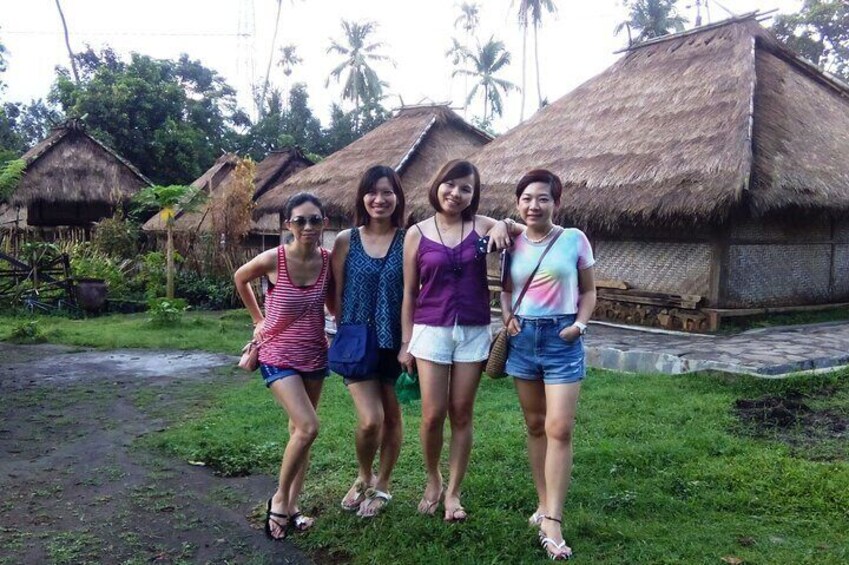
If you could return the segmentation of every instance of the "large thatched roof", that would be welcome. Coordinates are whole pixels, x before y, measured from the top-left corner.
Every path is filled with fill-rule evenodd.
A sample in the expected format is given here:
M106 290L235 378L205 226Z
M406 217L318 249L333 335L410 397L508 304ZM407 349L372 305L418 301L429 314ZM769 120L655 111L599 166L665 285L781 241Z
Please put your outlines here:
M760 215L795 208L849 211L849 90L788 51L750 16L701 28L634 47L611 67L544 109L524 123L489 144L470 158L480 169L485 187L480 211L497 215L515 213L514 186L525 171L540 167L551 169L563 179L565 187L561 220L601 231L627 225L715 223L738 213Z
M132 165L113 150L88 134L78 121L72 120L53 130L49 136L21 156L27 165L24 175L14 193L10 196L9 203L15 206L25 206L35 201L51 204L88 203L103 203L112 206L130 199L138 190L152 183Z
M394 117L359 139L329 156L321 162L296 174L271 189L257 200L256 215L278 213L292 194L303 191L312 192L323 200L331 216L349 217L353 214L354 197L359 179L368 166L381 164L393 167L401 177L407 198L409 211L415 213L427 207L426 195L422 195L423 188L440 166L450 159L464 157L491 140L490 136L467 123L445 105L402 107Z
M211 199L199 209L191 212L178 212L174 225L175 231L207 231L211 229L212 221L209 211L213 200L217 194L223 193L235 179L233 172L239 162L239 157L232 153L225 153L202 175L192 183L192 186L203 189ZM271 152L264 160L257 164L254 179L254 201L272 186L284 180L298 171L312 165L312 161L305 156L300 149L293 147ZM259 218L252 224L252 231L278 233L279 218ZM157 214L142 226L145 231L165 231L165 225Z

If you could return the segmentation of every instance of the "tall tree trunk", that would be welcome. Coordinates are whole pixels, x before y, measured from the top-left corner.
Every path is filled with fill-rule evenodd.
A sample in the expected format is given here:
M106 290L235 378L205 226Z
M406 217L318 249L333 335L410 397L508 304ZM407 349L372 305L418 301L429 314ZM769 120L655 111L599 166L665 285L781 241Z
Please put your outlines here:
M522 60L521 106L520 107L520 124L524 119L524 114L526 98L526 74L527 58L526 54L527 48L527 43L528 27L526 22L523 28Z
M269 83L270 75L274 54L274 50L278 33L280 16L282 8L282 0L277 0L278 5L273 36L271 46L268 63L261 96L260 100L258 112L259 117L262 117L264 113L266 96Z
M173 237L172 226L168 225L166 228L167 233L166 256L166 296L169 300L174 298L174 268L173 245Z
M534 25L534 46L535 68L537 88L538 98L538 109L542 107L543 103L541 92L541 82L539 68L538 36L538 25Z
M485 84L484 91L484 122L487 122L489 96L488 95L489 87Z
M78 85L80 81L74 54L71 48L67 24L61 7L60 0L55 0L56 5L63 27L65 41L69 56L71 65L71 67L75 82Z

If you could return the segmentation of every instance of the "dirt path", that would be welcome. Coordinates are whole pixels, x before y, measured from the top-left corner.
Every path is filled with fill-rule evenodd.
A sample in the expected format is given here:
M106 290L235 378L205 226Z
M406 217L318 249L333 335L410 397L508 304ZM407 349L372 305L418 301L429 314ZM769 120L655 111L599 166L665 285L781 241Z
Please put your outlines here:
M51 345L21 346L0 343L0 564L39 563L309 563L291 544L266 541L253 515L273 486L273 477L218 478L208 471L145 449L136 440L161 428L197 400L197 388L232 377L232 358L211 354L144 351L91 351Z

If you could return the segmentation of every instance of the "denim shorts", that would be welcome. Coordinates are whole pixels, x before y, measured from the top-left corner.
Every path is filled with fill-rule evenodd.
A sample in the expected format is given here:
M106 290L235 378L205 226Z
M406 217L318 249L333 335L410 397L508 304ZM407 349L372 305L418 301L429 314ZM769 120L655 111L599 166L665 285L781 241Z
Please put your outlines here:
M488 358L491 341L491 330L489 325L477 326L465 325L443 326L435 326L420 324L414 324L408 351L412 356L439 364L449 365L456 362L481 362Z
M326 378L329 374L329 368L325 368L313 371L303 371L292 368L283 368L265 364L260 364L259 368L263 379L267 387L271 386L273 382L294 375L300 375L303 379L316 380Z
M372 380L377 380L382 384L394 384L400 375L402 369L398 359L398 350L394 349L379 348L378 351L378 363L377 368L373 374L355 378L349 377L344 377L343 381L346 386L352 384Z
M518 317L521 329L518 334L509 338L506 371L508 375L524 380L542 380L546 384L558 384L580 382L585 376L585 359L582 336L569 343L558 335L563 329L573 324L577 316L573 314L549 317Z

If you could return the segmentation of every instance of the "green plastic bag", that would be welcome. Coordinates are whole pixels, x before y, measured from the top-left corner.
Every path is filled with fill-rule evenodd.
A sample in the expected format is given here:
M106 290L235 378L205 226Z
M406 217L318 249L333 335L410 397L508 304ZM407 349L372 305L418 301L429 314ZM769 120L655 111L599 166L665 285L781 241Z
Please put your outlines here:
M395 386L396 395L400 403L408 403L421 399L421 393L417 374L411 374L405 371L398 377Z

